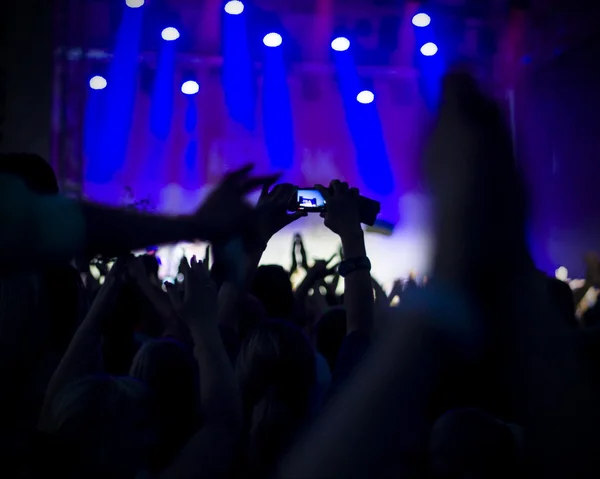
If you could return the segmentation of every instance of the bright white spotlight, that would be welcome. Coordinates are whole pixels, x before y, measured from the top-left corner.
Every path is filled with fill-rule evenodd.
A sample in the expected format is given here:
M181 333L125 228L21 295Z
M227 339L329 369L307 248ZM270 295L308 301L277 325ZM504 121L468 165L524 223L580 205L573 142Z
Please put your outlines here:
M161 35L164 41L174 41L180 38L180 34L179 32L176 28L172 27L168 27L164 29L163 30Z
M241 1L237 0L231 0L226 3L224 7L225 12L231 15L238 15L244 12L244 5Z
M424 27L428 26L431 22L431 18L425 13L417 13L417 14L413 16L412 21L413 25L417 27Z
M356 98L359 103L364 104L368 104L373 102L374 100L374 93L368 90L365 90L358 93L357 98Z
M556 279L558 279L562 281L567 281L568 279L568 271L566 267L562 266L560 266L557 270L556 268L555 275Z
M187 95L194 95L198 93L200 88L198 83L196 81L190 80L183 83L181 89L182 93L186 94Z
M126 0L125 2L127 7L134 8L139 8L143 6L145 2L145 0Z
M438 48L436 44L432 42L428 42L421 47L420 52L425 56L432 56L434 55L438 52Z
M263 40L264 45L268 47L277 47L281 45L282 43L282 36L277 33L270 33L266 35L265 36Z
M347 38L343 37L337 37L332 41L331 45L332 49L339 52L348 50L350 46L350 42Z
M107 81L104 77L97 75L90 79L89 84L90 88L94 90L101 90L107 87Z

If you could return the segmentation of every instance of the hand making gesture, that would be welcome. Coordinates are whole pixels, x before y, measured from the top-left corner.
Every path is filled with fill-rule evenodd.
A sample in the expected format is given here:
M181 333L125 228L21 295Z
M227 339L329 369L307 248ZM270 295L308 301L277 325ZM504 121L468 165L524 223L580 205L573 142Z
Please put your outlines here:
M272 184L264 183L259 200L254 211L258 235L257 239L264 248L271 237L288 225L300 218L308 215L305 211L299 211L289 214L288 209L289 202L296 189L293 185L285 183L276 185L271 189Z
M184 276L184 296L178 312L181 318L187 325L192 333L196 330L201 329L206 325L216 325L216 318L218 309L217 304L217 287L210 277L209 273L202 261L198 261L194 255L188 265L187 261L182 264L182 272Z
M279 174L255 177L249 176L254 166L250 165L226 175L224 179L208 196L195 215L195 219L198 225L200 237L214 244L224 244L232 237L240 234L256 223L255 212L246 199L246 195L259 188L263 188L267 185L272 185L278 178Z

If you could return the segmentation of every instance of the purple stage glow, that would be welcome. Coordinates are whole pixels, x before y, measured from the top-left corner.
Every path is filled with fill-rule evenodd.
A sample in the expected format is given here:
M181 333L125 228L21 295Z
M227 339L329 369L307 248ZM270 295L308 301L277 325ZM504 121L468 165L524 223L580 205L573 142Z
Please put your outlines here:
M315 15L313 30L304 16L284 18L286 27L275 24L252 26L253 35L239 27L248 19L243 2L197 2L195 15L180 15L182 33L190 46L211 45L207 64L183 53L184 60L161 61L159 51L147 52L134 47L132 30L140 31L144 0L117 1L137 29L125 29L123 45L133 60L120 62L115 69L113 2L86 2L86 43L91 37L104 40L104 49L84 58L82 45L73 46L69 70L55 90L52 161L69 193L82 194L99 202L117 205L129 185L137 198L148 198L154 210L174 214L191 212L225 172L250 161L256 164L258 173L275 171L274 162L269 156L262 119L262 77L240 82L243 46L258 46L252 54L287 57L288 52L325 55L333 37L327 15ZM293 75L288 78L293 134L292 157L282 179L306 187L339 177L382 203L382 218L397 225L391 238L366 235L375 277L385 282L414 269L421 273L426 266L428 204L420 171L420 153L432 118L424 103L424 84L440 89L432 67L443 62L456 39L432 35L444 30L443 17L424 18L418 2L406 1L397 34L398 48L390 65L376 67L385 73L351 89L352 105L362 112L377 110L393 180L392 192L382 196L370 190L364 177L365 161L359 163L340 90L329 66L302 74L302 62L294 61ZM532 250L538 266L548 273L565 264L576 278L584 274L583 251L600 248L600 229L594 196L600 167L597 162L600 97L596 92L600 71L593 66L600 44L594 36L584 51L561 55L561 59L540 70L522 67L527 34L526 12L520 10L516 22L500 36L497 59L513 59L484 73L494 82L496 98L512 98L510 107L504 108L513 128L517 158L530 186L532 219L530 230ZM304 231L309 252L325 257L339 246L317 216L312 214L278 235L269 245L264 260L287 265L293 232ZM90 134L90 151L114 138L102 133L105 125L120 122L126 127L118 146L128 151L116 160L109 154L93 159L83 154ZM232 86L225 96L219 66L210 62L219 56L226 41L233 46ZM128 101L114 100L108 112L106 99L116 92L124 76L140 82L135 93L127 92ZM287 41L283 48L262 48L263 27L282 33ZM257 95L234 121L226 106L257 91ZM355 101L361 85L370 86L378 101L360 106ZM195 78L202 87L195 95L183 95L181 88L183 79ZM431 58L418 54L420 46L434 38L441 50ZM93 164L111 166L101 180L88 174ZM166 93L152 97L153 77L160 77ZM82 110L94 111L86 125L82 130ZM174 248L175 254L190 253L192 246ZM160 41L160 49L173 50L176 45ZM151 118L166 118L164 124L151 126ZM332 59L349 56L330 51ZM106 76L89 81L99 71ZM160 63L171 66L159 73ZM64 99L58 92L70 93Z
M302 73L289 80L294 136L293 167L284 172L282 180L301 186L328 184L331 179L340 179L359 189L362 195L376 199L382 203L382 218L397 226L393 236L366 235L373 250L372 263L379 267L377 278L387 284L409 270L426 271L428 258L427 201L423 193L420 171L420 154L425 127L430 120L430 114L419 95L398 106L393 89L387 87L388 77L375 78L373 91L377 92L377 105L395 187L391 194L382 196L369 189L359 174L355 147L348 126L342 97L334 76L328 71L319 77L319 88L324 92L316 102L307 99L303 89ZM149 126L152 96L145 88L138 88L124 163L115 173L110 181L99 184L86 180L84 187L87 196L103 203L119 205L126 186L131 188L137 198L147 198L153 210L173 214L189 213L195 209L211 188L225 173L250 161L256 164L256 173L273 172L267 151L262 123L260 89L256 104L256 128L250 130L232 120L226 105L221 79L205 69L198 69L195 76L202 87L194 96L182 95L180 85L174 85L172 115L168 137L158 138ZM289 257L288 251L294 231L306 231L306 244L320 255L333 254L339 246L334 235L327 231L318 215L311 215L278 234L270 243L263 260L287 265ZM162 268L166 271L183 252L195 251L193 245L170 252L167 256L175 258L172 262L165 260ZM406 78L406 84L417 90L416 78ZM190 109L198 116L192 126L189 121ZM401 133L396 125L403 125Z

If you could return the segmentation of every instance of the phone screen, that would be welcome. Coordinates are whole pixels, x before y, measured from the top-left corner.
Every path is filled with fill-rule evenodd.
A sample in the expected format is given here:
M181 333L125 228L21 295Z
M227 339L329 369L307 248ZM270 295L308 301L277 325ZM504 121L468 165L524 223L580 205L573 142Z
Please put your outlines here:
M322 195L318 190L314 189L297 189L297 209L300 211L315 212L319 212L324 210L326 202Z

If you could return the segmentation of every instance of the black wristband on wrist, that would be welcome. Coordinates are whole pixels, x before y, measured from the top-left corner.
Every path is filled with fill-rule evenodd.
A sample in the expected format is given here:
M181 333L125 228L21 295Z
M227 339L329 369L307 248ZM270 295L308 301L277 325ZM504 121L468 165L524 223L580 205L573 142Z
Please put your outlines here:
M363 257L356 258L346 259L339 264L338 271L339 275L344 278L353 272L360 270L371 270L371 262L367 256L361 256Z

